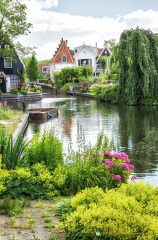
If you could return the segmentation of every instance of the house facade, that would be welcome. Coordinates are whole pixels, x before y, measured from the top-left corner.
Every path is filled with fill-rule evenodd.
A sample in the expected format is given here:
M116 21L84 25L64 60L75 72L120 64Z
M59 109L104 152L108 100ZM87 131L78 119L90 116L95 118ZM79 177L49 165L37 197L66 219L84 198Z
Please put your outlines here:
M39 64L40 71L40 75L44 78L47 78L50 73L50 64Z
M63 38L62 38L58 47L52 59L51 58L50 69L50 77L53 78L53 73L59 71L63 70L62 69L62 68L69 67L73 67L74 65L74 61L73 56L67 44L67 40L63 40Z
M87 45L84 44L78 47L75 47L74 52L75 67L76 66L87 66L92 67L95 72L96 66L96 60L98 53L98 51L97 46L94 47Z
M74 53L75 66L87 66L92 67L94 71L94 75L96 76L100 74L103 70L99 63L99 58L100 60L101 56L107 56L107 57L111 55L111 51L106 48L98 48L97 45L97 43L95 47L83 44L82 46L77 47L76 46L74 50L75 54Z
M12 86L18 86L20 82L20 75L24 69L24 65L20 58L19 58L17 54L15 54L15 61L12 61L10 57L0 58L0 89L3 93L8 92L11 90ZM1 45L1 48L10 47L9 45Z
M98 56L96 62L96 69L95 70L96 76L100 74L102 72L103 72L102 66L100 65L100 61L99 63L101 57L104 56L108 57L112 55L111 51L109 50L111 49L109 49L105 47L105 48L102 49L98 49ZM110 59L107 58L107 65L108 67L108 63L110 62Z

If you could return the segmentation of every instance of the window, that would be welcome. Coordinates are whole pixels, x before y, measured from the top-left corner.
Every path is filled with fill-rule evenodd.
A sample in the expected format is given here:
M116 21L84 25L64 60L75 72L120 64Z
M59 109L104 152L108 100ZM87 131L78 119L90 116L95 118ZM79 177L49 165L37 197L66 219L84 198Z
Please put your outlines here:
M78 62L78 66L87 66L92 67L92 59L79 59Z
M18 75L9 75L10 81L10 85L13 86L18 86L19 84L19 79Z
M61 60L61 62L66 62L67 60L65 55L62 55Z
M75 49L75 53L77 53L77 49Z
M48 73L49 72L49 68L47 67L42 67L42 72L44 73Z
M6 57L5 59L4 57L4 68L12 68L12 62L10 57Z

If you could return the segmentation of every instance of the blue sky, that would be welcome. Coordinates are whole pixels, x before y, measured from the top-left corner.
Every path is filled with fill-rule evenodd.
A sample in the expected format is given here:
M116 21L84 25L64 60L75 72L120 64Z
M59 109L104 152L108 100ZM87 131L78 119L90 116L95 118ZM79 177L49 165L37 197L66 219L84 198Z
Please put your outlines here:
M110 17L116 17L119 15L124 15L136 10L141 9L145 11L150 9L157 10L158 10L158 4L157 0L59 0L58 3L58 7L56 7L55 11L62 13L67 13L75 15L86 16L101 17L105 16Z
M115 39L118 43L120 35L124 30L138 27L146 29L149 29L155 33L158 33L158 0L90 0L19 0L27 6L27 14L28 22L32 22L33 26L30 34L26 36L22 36L19 40L24 46L37 46L37 56L38 60L49 59L53 57L54 53L57 48L61 38L68 41L68 46L72 49L85 43L85 44L93 46L97 43L98 47L103 47L104 40Z

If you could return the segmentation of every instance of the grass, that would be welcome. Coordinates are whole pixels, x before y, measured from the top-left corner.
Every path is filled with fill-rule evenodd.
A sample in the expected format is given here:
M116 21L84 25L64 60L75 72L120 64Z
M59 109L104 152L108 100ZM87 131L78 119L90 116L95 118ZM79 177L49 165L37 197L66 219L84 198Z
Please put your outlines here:
M13 109L8 109L0 108L0 129L8 130L6 131L7 135L8 135L12 134L15 130L20 122L22 117L24 116L24 113L20 111Z

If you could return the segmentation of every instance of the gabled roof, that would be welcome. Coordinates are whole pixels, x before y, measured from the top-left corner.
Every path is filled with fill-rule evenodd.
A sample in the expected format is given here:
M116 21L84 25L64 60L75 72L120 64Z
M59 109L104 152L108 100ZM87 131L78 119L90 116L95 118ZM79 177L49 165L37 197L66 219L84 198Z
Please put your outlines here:
M74 57L75 57L85 48L87 50L95 57L97 56L97 48L95 47L91 47L93 46L82 44L84 45L78 46L80 47L75 47L76 50L77 48L77 53L75 53Z
M51 62L54 63L62 63L61 58L64 54L66 57L67 63L74 63L74 60L69 48L67 45L67 39L66 41L62 38L58 47L53 57Z
M103 49L104 48L98 48L98 56L102 53Z
M103 56L108 56L112 55L111 50L105 47L106 48L100 49L98 49L98 53L101 53L99 54L98 54L97 63L98 63L100 58ZM107 52L107 54L105 54L105 49ZM102 50L102 51L101 52L101 50Z
M3 72L0 72L0 77L1 77L5 78L6 76L7 75Z

